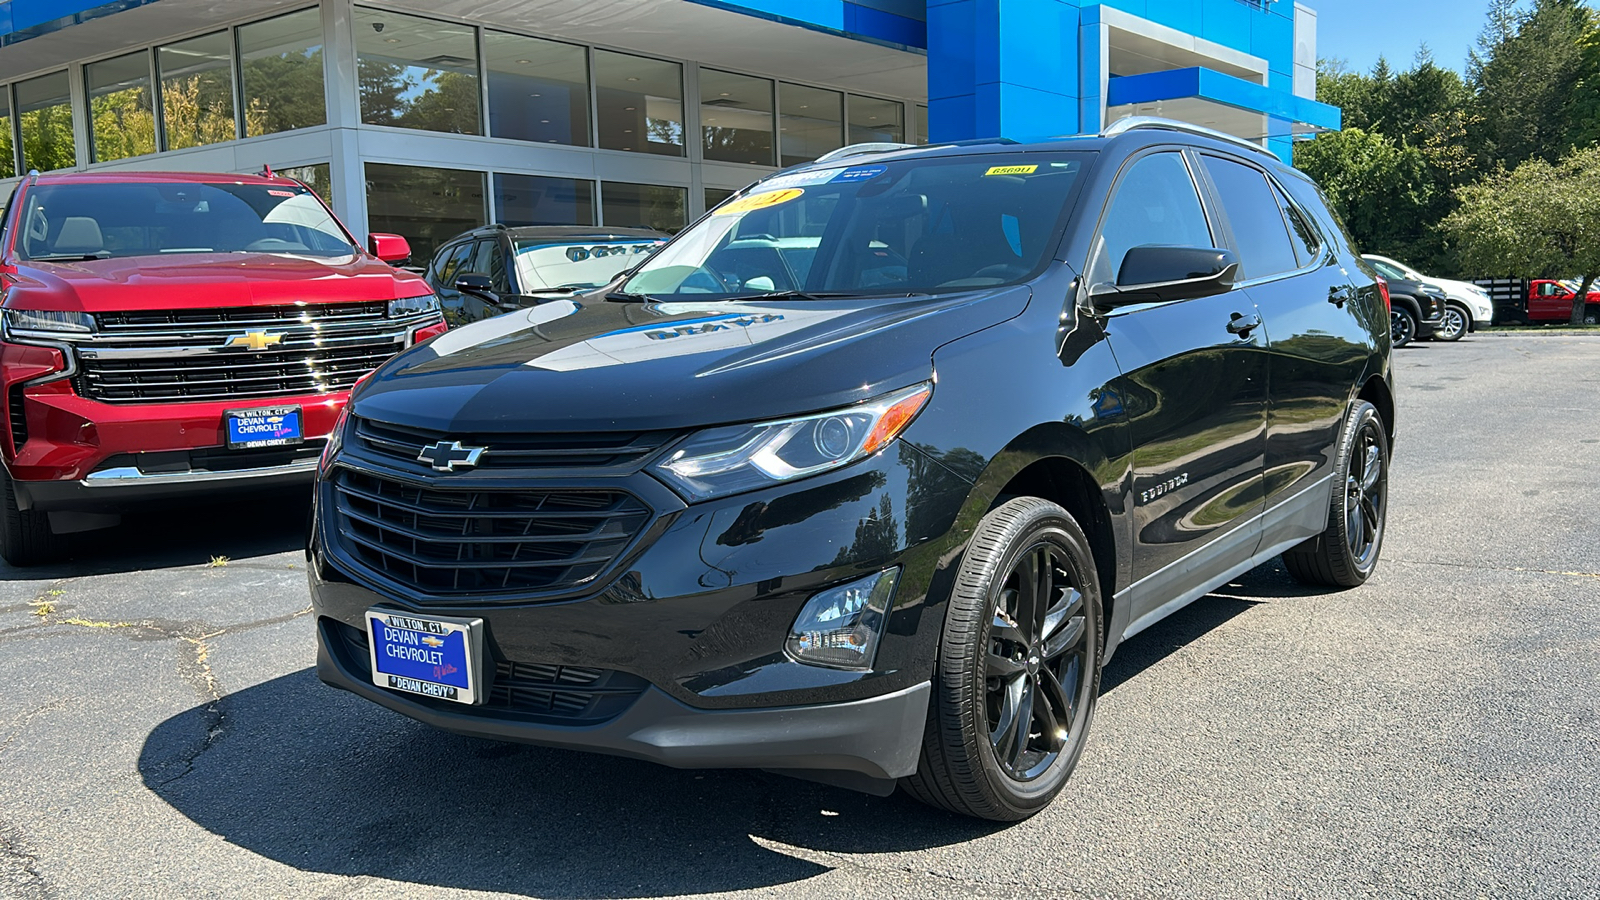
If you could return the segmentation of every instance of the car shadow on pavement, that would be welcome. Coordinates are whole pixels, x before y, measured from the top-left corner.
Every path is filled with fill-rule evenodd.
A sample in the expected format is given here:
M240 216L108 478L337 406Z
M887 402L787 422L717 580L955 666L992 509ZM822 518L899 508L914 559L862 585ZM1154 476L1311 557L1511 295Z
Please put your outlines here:
M238 560L304 549L311 500L309 491L286 491L265 495L259 494L126 514L118 526L73 535L70 558L64 562L19 569L0 562L0 581L45 580L205 564L217 556Z
M636 897L759 889L813 878L844 864L832 854L867 854L922 850L961 843L1008 828L931 810L898 793L887 800L759 772L724 770L684 771L621 758L460 737L436 730L319 683L309 667L224 696L218 703L194 707L157 725L143 746L138 766L146 786L194 823L252 853L301 870L456 888L558 897ZM1106 691L1252 607L1258 598L1306 593L1266 567L1193 604L1127 643L1106 671Z

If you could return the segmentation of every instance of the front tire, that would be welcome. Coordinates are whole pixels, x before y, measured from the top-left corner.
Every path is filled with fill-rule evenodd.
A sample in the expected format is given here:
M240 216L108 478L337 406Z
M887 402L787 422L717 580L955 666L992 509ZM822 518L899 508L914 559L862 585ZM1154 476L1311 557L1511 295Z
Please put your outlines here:
M1328 526L1322 534L1285 552L1282 557L1288 573L1303 584L1348 588L1362 585L1376 568L1385 531L1388 492L1389 444L1380 415L1371 403L1359 400L1349 414L1341 438Z
M1395 305L1391 310L1391 331L1392 347L1397 349L1406 346L1417 336L1417 320L1407 309Z
M18 505L14 484L8 472L0 471L0 527L0 556L12 566L27 567L59 561L66 557L68 548L67 537L53 533L46 514L36 510L21 510Z
M1099 582L1088 540L1076 521L1060 506L1038 498L1020 497L993 509L979 524L968 547L946 613L934 690L918 771L901 782L907 792L922 802L957 813L994 821L1018 821L1039 812L1060 792L1082 753L1099 688L1103 631Z
M1441 323L1435 330L1433 337L1435 341L1452 342L1459 341L1470 329L1470 315L1464 308L1453 305L1447 305Z

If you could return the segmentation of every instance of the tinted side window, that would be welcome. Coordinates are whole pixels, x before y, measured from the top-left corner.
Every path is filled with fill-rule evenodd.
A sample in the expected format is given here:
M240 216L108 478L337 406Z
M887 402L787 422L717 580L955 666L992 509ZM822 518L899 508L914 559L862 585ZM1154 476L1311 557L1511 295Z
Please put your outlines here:
M1264 175L1254 168L1218 157L1203 156L1204 164L1213 181L1232 230L1241 259L1242 279L1251 280L1291 271L1299 267L1279 203Z
M472 245L469 241L460 244L450 245L441 251L435 259L434 281L442 290L454 291L455 277Z
M1181 155L1176 152L1163 152L1140 158L1124 171L1107 209L1102 227L1091 255L1089 284L1114 283L1128 249L1143 245L1167 245L1201 247L1215 247L1196 189Z
M1310 264L1316 257L1321 245L1320 237L1312 227L1306 217L1284 194L1281 189L1274 185L1273 192L1282 213L1290 227L1291 243L1300 267Z

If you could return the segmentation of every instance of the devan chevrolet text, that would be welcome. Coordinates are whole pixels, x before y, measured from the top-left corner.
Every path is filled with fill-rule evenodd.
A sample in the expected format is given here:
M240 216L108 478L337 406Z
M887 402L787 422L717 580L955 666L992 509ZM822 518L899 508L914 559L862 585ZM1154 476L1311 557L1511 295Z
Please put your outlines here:
M975 817L1014 821L1042 809L1062 788L1084 748L1103 666L1120 642L1230 579L1281 554L1290 572L1306 583L1351 588L1372 574L1383 541L1393 409L1387 300L1310 180L1251 146L1166 123L1138 119L1098 136L1033 145L855 146L768 178L722 204L607 288L469 324L400 355L360 386L322 460L309 553L321 679L414 718L462 734L608 752L683 767L757 767L887 795L897 784L922 801Z
M314 193L298 181L282 177L168 173L65 173L29 176L17 187L0 221L0 389L10 429L0 446L4 464L0 553L11 565L36 565L65 555L67 534L111 525L131 506L183 497L311 485L320 451L355 381L409 345L446 330L438 299L422 279L387 265L410 255L403 238L373 234L371 253L362 249Z

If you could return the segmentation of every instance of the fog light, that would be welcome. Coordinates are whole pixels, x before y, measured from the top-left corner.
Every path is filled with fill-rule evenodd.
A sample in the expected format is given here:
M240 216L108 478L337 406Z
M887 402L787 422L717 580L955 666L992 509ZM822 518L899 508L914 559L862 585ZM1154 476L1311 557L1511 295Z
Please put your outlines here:
M801 663L844 669L871 669L897 581L899 569L893 568L868 577L823 591L811 597L797 617L785 646L791 656Z

